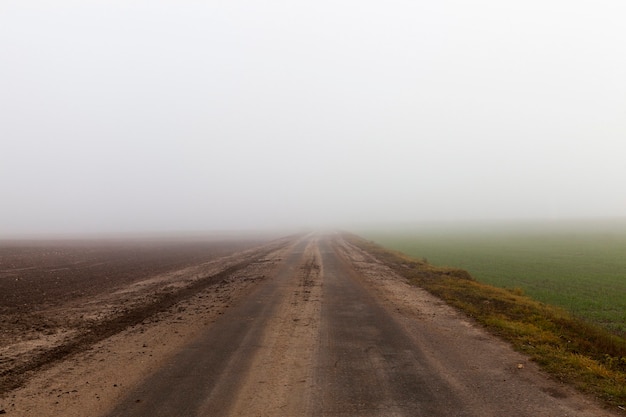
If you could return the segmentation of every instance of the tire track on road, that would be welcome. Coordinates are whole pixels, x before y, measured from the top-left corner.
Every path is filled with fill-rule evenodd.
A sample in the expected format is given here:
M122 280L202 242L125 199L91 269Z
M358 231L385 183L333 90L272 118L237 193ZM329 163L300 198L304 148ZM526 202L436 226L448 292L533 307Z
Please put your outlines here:
M324 300L320 339L320 355L316 378L315 403L317 407L312 415L329 416L460 416L472 415L459 411L453 390L430 367L422 352L410 339L399 325L365 288L358 278L353 266L340 257L336 246L325 240L321 248L322 259L325 273Z
M134 390L108 415L112 417L150 416L156 417L214 415L226 416L234 405L241 389L242 381L245 381L258 350L262 348L264 334L269 320L273 317L283 298L284 286L298 270L302 262L304 250L308 243L304 238L298 242L276 274L274 278L263 283L248 297L221 317L202 335L192 343L183 349L159 371L146 380L141 386Z

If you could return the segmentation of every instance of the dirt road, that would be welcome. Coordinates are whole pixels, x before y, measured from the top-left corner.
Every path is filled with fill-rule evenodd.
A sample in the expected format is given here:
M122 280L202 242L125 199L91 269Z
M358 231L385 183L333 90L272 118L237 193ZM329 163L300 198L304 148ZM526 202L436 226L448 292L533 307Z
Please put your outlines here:
M3 398L0 404L9 416L45 415L126 417L131 416L550 416L612 416L588 398L544 376L524 358L431 295L406 283L386 266L336 235L309 235L274 248L230 278L217 292L209 288L163 313L158 321L137 326L99 343L65 363L44 371L22 388ZM226 293L226 301L216 307L215 294ZM241 279L253 275L266 277L255 281Z

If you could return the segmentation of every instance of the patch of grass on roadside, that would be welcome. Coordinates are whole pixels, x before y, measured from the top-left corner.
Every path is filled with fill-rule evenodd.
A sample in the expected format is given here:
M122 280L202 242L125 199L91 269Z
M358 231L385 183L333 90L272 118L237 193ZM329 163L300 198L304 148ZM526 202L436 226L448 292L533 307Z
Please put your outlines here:
M430 263L437 265L451 265L468 270L477 281L504 288L518 288L531 297L547 304L559 306L582 318L626 336L626 257L626 222L606 223L593 222L570 226L548 223L529 224L524 228L505 225L451 229L439 228L430 230L417 228L400 231L388 231L368 232L363 236L389 248L400 251L408 255L427 258Z
M399 252L391 251L353 235L346 235L347 240L379 259L414 284L423 288L464 312L490 331L511 343L515 349L526 354L553 376L603 400L609 405L624 407L626 403L626 339L598 326L577 318L563 309L538 302L524 295L522 291L500 288L477 282L465 271L460 269L434 266L422 260L413 259Z

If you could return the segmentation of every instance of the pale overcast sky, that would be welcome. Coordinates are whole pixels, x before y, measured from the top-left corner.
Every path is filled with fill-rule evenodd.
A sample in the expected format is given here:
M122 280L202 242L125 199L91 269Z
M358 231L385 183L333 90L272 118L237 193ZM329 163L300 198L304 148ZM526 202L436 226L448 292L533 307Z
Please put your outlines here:
M625 217L626 209L626 4L623 0L429 1L270 1L1 0L0 5L0 235L237 229L442 220Z

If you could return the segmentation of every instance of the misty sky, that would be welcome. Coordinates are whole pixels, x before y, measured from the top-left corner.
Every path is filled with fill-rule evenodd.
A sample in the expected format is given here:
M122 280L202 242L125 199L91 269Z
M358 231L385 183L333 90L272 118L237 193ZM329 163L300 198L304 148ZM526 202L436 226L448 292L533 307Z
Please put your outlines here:
M0 235L237 229L442 220L564 218L626 216L626 6L624 0L436 1L265 1L1 0L0 11Z

